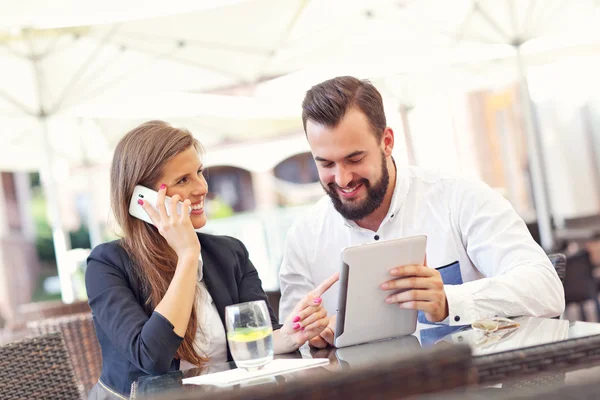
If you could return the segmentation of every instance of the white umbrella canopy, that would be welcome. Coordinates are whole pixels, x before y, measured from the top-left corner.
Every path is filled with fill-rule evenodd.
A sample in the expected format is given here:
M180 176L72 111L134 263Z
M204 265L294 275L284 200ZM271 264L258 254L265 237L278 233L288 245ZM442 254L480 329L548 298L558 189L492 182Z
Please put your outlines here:
M95 144L86 151L80 150L97 141L113 143L112 133L102 132L103 137L91 139L92 133L83 134L79 129L65 129L64 125L78 125L58 116L89 116L89 110L82 112L70 110L86 104L100 105L134 102L145 104L144 118L155 118L172 113L163 111L164 102L139 101L140 97L153 98L157 93L185 91L190 92L221 91L257 82L294 69L296 64L288 63L278 53L289 45L314 43L313 39L326 32L334 37L351 29L353 19L364 6L362 2L347 4L340 0L321 2L299 0L283 2L272 0L244 1L177 1L166 4L155 1L129 3L123 7L115 1L82 5L71 1L62 0L50 7L45 2L25 1L0 12L0 58L3 72L0 76L0 119L10 118L2 130L2 138L12 155L0 161L0 169L49 169L44 163L53 162L52 157L65 158L68 162L95 161L99 152ZM280 119L274 105L271 115L252 115L251 120L263 120L256 126L241 127L240 117L233 114L212 117L206 105L193 112L188 105L175 114L201 118L206 131L211 131L211 139L272 135L278 123L265 130L266 119ZM123 107L104 108L103 117L114 118L132 110L128 103ZM295 59L307 60L301 51ZM218 104L235 100L217 99ZM228 118L234 121L228 124L222 120ZM283 133L289 129L284 122Z
M237 142L242 136L246 141L259 140L301 131L302 127L298 112L298 104L289 102L284 99L261 99L242 96L231 96L208 94L168 92L141 96L133 96L105 103L87 104L70 108L62 113L63 117L83 118L87 123L95 127L99 135L107 138L109 154L111 154L119 139L128 131L141 122L153 119L160 119L189 130L208 149L224 143Z
M512 44L525 42L523 52L527 55L562 47L568 43L597 40L599 34L593 23L598 21L597 8L593 0L560 1L458 0L383 1L299 0L282 2L278 0L171 2L167 5L154 1L141 3L136 1L123 6L114 1L82 5L72 1L61 0L55 9L40 1L24 1L3 10L0 19L0 57L3 73L0 77L0 116L37 118L56 115L68 108L86 103L108 103L135 95L142 96L165 91L212 92L231 93L227 88L253 84L297 70L333 63L349 66L366 63L377 64L387 71L384 76L402 75L414 71L429 74L451 64L463 67L486 61L511 59L515 54ZM26 142L44 144L34 136ZM541 37L552 37L551 41L534 40ZM17 130L11 134L26 138Z
M302 127L298 113L299 105L283 101L278 102L253 98L191 93L158 93L153 95L133 96L113 101L71 107L48 119L45 124L48 132L48 143L54 163L72 165L109 163L116 144L126 132L142 122L153 119L160 119L187 128L208 148L223 142L236 142L241 136L247 140L263 139L300 131ZM45 156L44 144L40 139L40 121L32 117L0 118L2 129L2 156L0 160L0 170L13 170L34 171L40 168Z
M346 30L351 30L354 7L340 0L332 0L327 2L259 0L236 2L230 5L173 15L168 11L166 16L98 25L85 25L40 29L24 28L15 20L16 27L0 35L0 55L4 73L0 79L0 115L14 115L19 110L38 117L40 106L45 113L51 115L68 106L117 96L126 93L146 93L158 90L187 91L205 91L257 81L273 75L289 72L295 65L285 63L285 57L278 56L282 48L295 47L296 42L313 46L322 29L331 30L331 20L344 21ZM296 51L296 58L306 60L303 54ZM82 22L95 19L88 16L81 16ZM362 9L361 1L354 4Z
M220 7L246 0L183 0L171 1L168 5L162 0L131 0L124 2L117 0L105 0L101 2L87 0L55 0L51 2L36 0L23 0L18 2L8 1L0 1L0 7L3 11L0 15L0 30L17 30L21 28L55 28L112 23L169 15Z

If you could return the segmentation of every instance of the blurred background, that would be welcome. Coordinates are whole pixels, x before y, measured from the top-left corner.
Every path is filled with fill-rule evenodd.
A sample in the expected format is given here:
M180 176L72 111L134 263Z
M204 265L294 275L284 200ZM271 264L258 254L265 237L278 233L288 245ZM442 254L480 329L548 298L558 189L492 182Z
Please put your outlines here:
M109 168L114 147L122 135L143 121L159 118L192 131L206 149L205 164L210 193L206 206L209 222L203 231L234 236L245 242L266 290L277 300L279 270L287 230L297 216L323 195L301 123L301 103L305 92L314 84L342 74L370 79L383 95L388 123L396 133L395 159L399 167L413 165L484 180L509 200L528 225L533 236L547 252L562 251L569 256L566 288L570 319L599 320L598 288L600 257L600 2L591 0L227 0L95 2L21 0L0 4L0 328L16 325L30 307L52 301L71 303L87 299L83 280L86 256L96 244L119 237L109 207Z

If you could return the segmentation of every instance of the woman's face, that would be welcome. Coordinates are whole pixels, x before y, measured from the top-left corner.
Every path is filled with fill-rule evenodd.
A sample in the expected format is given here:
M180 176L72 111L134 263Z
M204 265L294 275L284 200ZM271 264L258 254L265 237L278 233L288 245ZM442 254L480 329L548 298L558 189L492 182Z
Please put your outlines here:
M182 200L190 199L192 206L192 211L190 216L194 229L202 228L206 224L207 220L204 210L204 203L206 195L208 191L208 185L202 173L202 164L195 148L191 147L177 155L166 164L159 180L153 189L158 191L161 185L165 184L167 187L166 195L170 197L177 195L181 196Z

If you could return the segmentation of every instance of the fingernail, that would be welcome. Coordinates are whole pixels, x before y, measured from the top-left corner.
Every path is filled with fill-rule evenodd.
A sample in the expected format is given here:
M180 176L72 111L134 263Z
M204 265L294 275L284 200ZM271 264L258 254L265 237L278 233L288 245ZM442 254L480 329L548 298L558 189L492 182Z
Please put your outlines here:
M394 275L398 274L398 270L397 269L393 269L389 272L393 275Z
M304 331L305 329L305 327L303 327L302 326L301 331Z
M142 201L144 200L138 199L138 201L137 201L139 205L143 205L144 202Z
M296 316L293 320L294 324L295 323L300 321L300 317L298 316Z
M386 298L386 303L392 303L392 299L390 298Z
M320 304L322 301L323 300L319 297L316 298L312 301L316 304Z
M165 184L161 184L160 188L161 190L166 188L166 185Z
M298 329L300 328L300 324L296 323L293 325L293 328L297 330Z
M383 289L387 289L389 288L389 284L387 283L385 283L381 285L382 290Z

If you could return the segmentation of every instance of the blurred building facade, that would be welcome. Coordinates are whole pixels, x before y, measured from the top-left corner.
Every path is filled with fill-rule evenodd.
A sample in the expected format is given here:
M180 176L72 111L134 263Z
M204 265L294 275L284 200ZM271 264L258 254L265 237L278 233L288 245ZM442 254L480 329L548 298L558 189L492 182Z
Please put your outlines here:
M38 282L40 266L35 247L35 229L30 210L31 188L29 180L29 174L24 172L0 172L0 325L15 318L16 307L20 304L29 302Z

